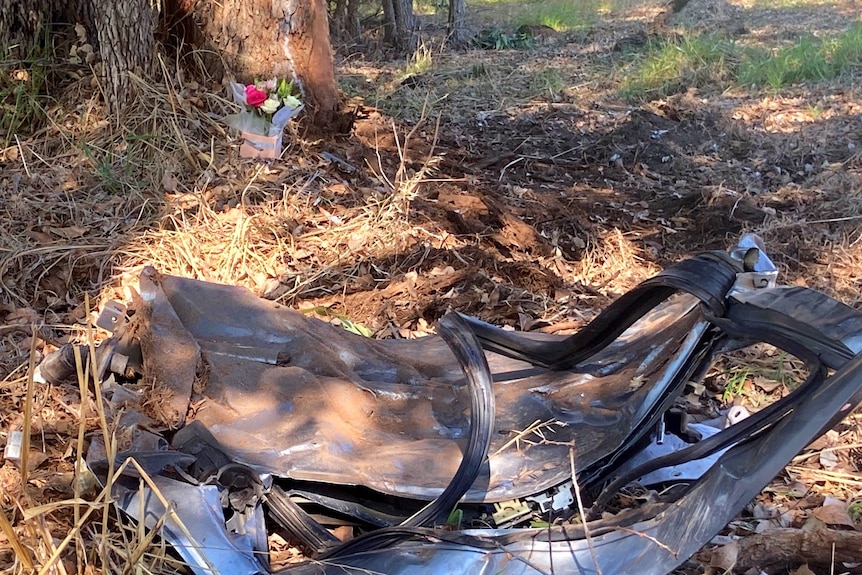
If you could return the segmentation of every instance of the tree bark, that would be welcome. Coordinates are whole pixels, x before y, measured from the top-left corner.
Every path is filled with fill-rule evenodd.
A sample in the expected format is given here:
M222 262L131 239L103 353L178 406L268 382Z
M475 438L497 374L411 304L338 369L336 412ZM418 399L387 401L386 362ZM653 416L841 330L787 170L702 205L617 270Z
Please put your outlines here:
M413 10L412 0L394 0L396 23L396 39L398 48L412 53L417 48L417 41L415 21Z
M358 40L362 34L362 28L359 16L359 12L360 0L348 0L348 4L346 17L347 21L347 32L351 40Z
M383 30L384 34L383 39L384 43L393 46L396 44L396 21L394 3L395 0L382 0L382 5L384 16L384 23Z
M412 5L412 0L383 0L384 22L384 42L403 52L412 52L416 49L417 43L415 20Z
M295 78L301 91L307 111L316 125L324 126L334 121L337 115L340 100L334 73L333 56L329 38L329 26L326 0L224 0L218 3L203 3L197 20L202 23L202 36L209 47L218 54L230 76L240 82L277 77Z
M0 45L11 51L13 56L19 58L24 58L30 49L37 45L38 37L44 25L50 23L52 8L51 0L29 0L25 2L18 0L1 0L0 5Z
M738 546L735 564L732 568L734 573L744 573L753 568L759 570L769 568L786 569L795 567L803 563L822 565L830 565L843 562L854 563L862 562L862 533L851 531L842 531L825 528L817 528L812 530L790 529L772 529L759 534L741 538L730 544ZM699 560L709 563L714 551L702 551L696 556Z
M466 5L465 0L449 0L448 25L448 41L450 45L458 47L466 45L470 40L468 31L466 25Z
M341 39L349 41L356 41L361 35L361 26L358 15L359 0L337 0L335 8L333 12L332 21L335 27L334 33Z
M106 101L112 114L117 117L133 95L133 85L128 79L128 73L135 73L145 77L152 72L155 52L154 31L158 15L149 0L121 0L108 2L100 0L3 0L0 12L0 41L6 46L15 46L18 57L23 57L42 40L38 36L43 27L52 24L55 20L84 24L92 41L96 44L103 67L102 84L104 88Z
M130 72L147 79L153 71L155 58L155 44L154 35L157 15L149 0L126 0L107 2L100 0L92 0L92 6L99 52L103 65L105 84L106 100L112 113L119 116L124 106L134 97L134 86L127 76Z
M183 39L179 43L192 42L212 49L217 54L207 62L212 72L224 67L232 78L245 82L277 76L296 79L312 122L323 127L342 119L338 114L340 100L334 73L326 0L222 0L218 2L204 2L192 0L163 0L162 24L176 29L181 26ZM83 23L97 46L104 72L103 83L106 101L112 114L118 116L134 95L134 85L128 74L133 73L145 78L153 72L156 54L155 34L160 15L152 0L0 0L0 40L8 46L19 44L25 49L35 44L37 32L56 15L71 23ZM350 0L351 5L359 0Z

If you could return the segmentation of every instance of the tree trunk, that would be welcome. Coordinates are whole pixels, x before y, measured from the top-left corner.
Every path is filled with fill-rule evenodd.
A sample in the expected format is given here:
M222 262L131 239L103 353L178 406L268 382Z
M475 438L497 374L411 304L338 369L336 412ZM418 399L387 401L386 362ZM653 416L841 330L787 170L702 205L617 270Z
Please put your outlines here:
M240 82L277 77L296 78L307 110L316 126L326 126L336 119L339 106L339 95L334 73L333 58L329 37L329 26L326 0L224 0L217 3L200 3L197 19L201 23L202 35L209 48L213 49L224 63L230 76Z
M395 31L396 21L394 4L392 3L396 0L382 0L382 5L384 16L384 24L383 28L384 34L383 39L384 43L393 46L396 44L396 35Z
M460 47L466 45L469 41L469 34L466 25L466 9L465 0L449 0L448 25L448 41L451 45Z
M84 24L92 41L96 44L102 61L104 94L112 114L118 115L131 100L135 88L128 74L133 73L145 78L153 72L156 53L156 26L161 15L162 28L170 27L166 34L182 29L183 42L200 43L216 52L210 71L218 70L224 62L230 76L240 82L276 76L297 79L308 113L316 125L325 126L338 119L339 95L335 79L329 35L327 0L223 0L219 2L203 2L191 0L79 0L0 0L0 41L6 46L21 45L22 56L37 42L36 33L59 16L59 21ZM153 5L164 6L164 13L160 14Z
M49 23L52 11L51 0L30 0L26 2L18 0L1 0L0 5L0 46L12 52L12 57L23 58L39 42L37 37L45 25Z
M347 22L347 28L348 36L353 40L358 40L362 34L362 28L359 15L360 0L348 0L347 15L346 14Z
M332 18L335 23L339 23L344 20L346 13L347 0L337 0L335 7L332 13Z
M412 4L412 0L383 0L384 22L384 42L403 52L412 52L416 49L417 43L415 20Z
M413 10L412 0L394 0L396 29L396 46L401 49L411 53L417 48L417 41L415 21Z
M347 41L356 41L361 35L361 24L358 16L359 0L337 0L335 8L333 12L332 21L335 28L334 32L337 37Z
M154 70L155 50L154 35L157 15L149 0L127 0L106 2L102 0L92 0L92 6L99 51L104 69L106 98L110 111L115 115L120 114L124 106L134 97L134 85L128 77L130 72L147 79Z
M102 83L110 112L116 117L133 96L133 85L127 77L130 72L146 77L153 70L154 54L154 33L157 16L150 0L121 0L108 2L101 0L75 0L70 2L65 0L3 0L0 12L0 41L6 46L16 46L15 55L23 57L42 40L38 36L42 28L58 20L73 23L83 23L90 36L90 41L96 44L103 66Z

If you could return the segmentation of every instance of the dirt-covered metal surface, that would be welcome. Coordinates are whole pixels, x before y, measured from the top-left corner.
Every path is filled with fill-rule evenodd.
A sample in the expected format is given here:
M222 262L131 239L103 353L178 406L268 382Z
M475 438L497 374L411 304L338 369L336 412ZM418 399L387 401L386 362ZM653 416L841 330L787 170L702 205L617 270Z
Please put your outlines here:
M199 345L205 375L191 401L199 406L193 418L204 424L238 460L267 472L301 480L364 485L385 493L430 500L446 487L459 463L468 429L469 402L460 368L443 340L433 335L412 342L362 338L285 307L258 298L243 289L145 272L153 285L143 299L160 301L163 293L181 322L158 330L166 348L175 350L177 341L189 342L184 366L196 365L194 344ZM497 409L489 465L467 497L468 501L500 501L537 493L564 481L571 473L563 463L573 445L579 466L586 467L620 446L628 435L654 414L643 411L648 396L680 386L681 359L690 354L704 328L693 297L680 297L642 319L610 347L583 364L566 371L551 371L493 353L488 359L494 378ZM541 422L549 441L512 442L537 422ZM156 345L152 362L160 365L162 356ZM544 336L549 341L563 341L566 336Z

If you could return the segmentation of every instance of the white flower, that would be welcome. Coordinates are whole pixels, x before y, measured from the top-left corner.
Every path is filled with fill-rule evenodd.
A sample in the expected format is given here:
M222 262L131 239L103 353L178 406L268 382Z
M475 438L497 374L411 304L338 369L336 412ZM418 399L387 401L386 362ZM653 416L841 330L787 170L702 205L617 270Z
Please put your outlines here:
M272 114L276 112L280 105L279 99L269 96L263 103L260 107L261 111L267 114Z
M266 91L268 92L272 92L276 89L277 85L277 78L273 78L268 80L265 82Z
M302 104L299 99L291 95L289 95L282 99L285 106L292 109L296 108Z

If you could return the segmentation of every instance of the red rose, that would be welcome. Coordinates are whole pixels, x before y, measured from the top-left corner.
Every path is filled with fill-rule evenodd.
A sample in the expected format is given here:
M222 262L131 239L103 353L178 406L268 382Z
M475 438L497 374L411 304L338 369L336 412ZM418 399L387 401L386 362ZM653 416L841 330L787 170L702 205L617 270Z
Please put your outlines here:
M256 108L260 107L267 98L268 96L266 92L258 89L254 84L246 85L245 91L246 93L246 103L250 106Z

